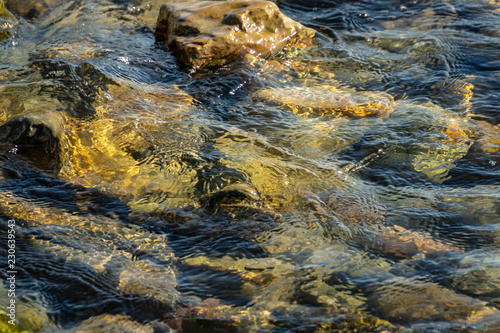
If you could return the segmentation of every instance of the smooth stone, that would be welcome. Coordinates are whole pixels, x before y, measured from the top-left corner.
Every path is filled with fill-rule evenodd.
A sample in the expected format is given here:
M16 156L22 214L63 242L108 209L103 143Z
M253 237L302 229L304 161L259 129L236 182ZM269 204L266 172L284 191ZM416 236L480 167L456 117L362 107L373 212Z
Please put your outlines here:
M411 279L404 277L397 277L393 279L386 280L378 286L369 288L373 290L373 294L369 298L369 302L382 318L385 318L397 323L406 324L422 321L434 321L469 322L480 323L490 317L498 318L500 312L496 309L477 299L458 293L434 283L425 281L419 281L417 278Z
M386 117L392 113L394 109L393 104L393 98L388 94L381 92L358 92L342 90L333 86L326 86L303 87L296 87L270 88L258 90L253 97L282 106L291 111L297 114L306 116L309 115L321 116L334 114L335 115L342 115L354 118L365 117Z
M447 279L446 284L452 288L467 294L482 297L489 297L496 298L500 297L500 261L498 258L498 252L489 250L485 251L474 251L468 254L459 262L452 275Z

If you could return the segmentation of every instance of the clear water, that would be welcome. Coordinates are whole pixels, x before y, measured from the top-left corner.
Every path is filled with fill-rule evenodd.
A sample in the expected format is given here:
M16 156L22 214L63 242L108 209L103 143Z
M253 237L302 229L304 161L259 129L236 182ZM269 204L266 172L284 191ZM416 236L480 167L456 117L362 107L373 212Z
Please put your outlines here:
M0 41L0 120L2 124L15 117L34 114L63 119L63 166L57 173L18 153L15 147L2 143L0 189L2 284L0 292L1 331L57 332L220 332L433 331L490 332L500 330L500 169L500 4L497 0L451 1L278 1L282 12L319 33L311 47L294 47L266 59L234 62L216 70L193 72L179 67L169 49L155 43L153 33L162 0L67 0L40 17L19 20ZM9 325L6 308L10 301L8 279L8 220L16 220L16 326ZM343 98L356 107L366 105L388 111L379 117L361 117L322 110L321 102L333 98Z

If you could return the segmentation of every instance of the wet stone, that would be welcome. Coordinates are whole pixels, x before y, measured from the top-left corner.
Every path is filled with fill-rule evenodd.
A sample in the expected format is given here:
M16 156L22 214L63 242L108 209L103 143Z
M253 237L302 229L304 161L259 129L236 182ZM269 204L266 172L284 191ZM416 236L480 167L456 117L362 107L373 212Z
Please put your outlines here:
M141 198L157 193L165 199L185 201L193 189L185 185L195 182L196 171L185 161L180 158L185 155L196 155L187 142L197 144L202 140L188 140L188 136L197 136L197 131L182 130L191 107L192 99L186 94L176 90L160 89L149 92L128 90L130 87L110 86L106 99L96 107L97 118L90 121L73 121L69 124L68 135L71 146L71 154L68 166L63 169L63 176L75 183L93 187L105 186L107 191L128 197ZM179 150L180 139L187 141L185 145ZM136 116L140 113L141 121L137 123ZM169 195L164 194L164 189L170 189ZM179 141L171 137L179 135Z
M487 306L486 303L471 297L457 293L433 283L419 280L415 278L411 279L398 277L390 279L373 288L373 294L371 294L369 303L371 303L381 316L400 323L410 323L422 320L442 321L463 322L468 321L480 323L485 318L492 316L498 316L498 310Z
M407 12L400 17L392 17L380 23L381 27L388 29L400 29L406 27L416 27L427 30L432 29L442 28L457 19L458 15L454 6L448 3L441 2L424 9L417 13L412 11Z
M131 293L136 294L142 297L152 297L166 304L171 304L179 300L179 294L176 289L177 286L175 273L171 267L160 265L148 260L133 261L124 267L120 274L120 279L118 289L123 294Z
M60 114L53 112L35 113L17 117L0 126L0 150L10 153L12 156L17 155L22 156L27 159L38 169L52 173L57 174L63 165L66 158L66 154L67 146L65 142L66 138L64 132L65 119Z
M104 314L99 316L93 317L86 320L76 327L65 332L72 333L88 332L101 333L112 332L135 333L152 333L156 331L168 332L172 331L164 324L156 322L153 323L143 324L133 320L129 317L124 315L118 315Z
M393 98L388 94L381 92L350 92L345 90L341 90L333 86L319 86L315 87L294 87L270 88L259 90L254 94L254 97L280 105L293 112L302 115L312 115L316 116L333 115L343 115L354 118L365 117L387 117L393 110Z
M455 116L447 110L430 103L420 104L410 103L400 99L392 115L384 120L384 126L372 130L369 140L360 142L359 147L361 151L376 151L382 147L383 156L374 161L373 166L378 163L392 166L401 165L410 172L414 170L432 180L440 183L449 179L449 171L455 167L455 163L466 155L472 143L470 137L474 130L471 122ZM398 141L403 135L407 138L404 142Z
M234 58L248 53L263 57L280 50L290 42L299 39L311 39L315 34L314 30L305 27L282 14L274 2L258 0L254 1L231 1L227 2L209 1L197 2L195 6L190 2L174 2L165 4L160 11L155 34L157 42L165 42L169 48L173 50L179 62L188 67L196 69L203 67L221 65Z
M60 0L4 0L6 6L12 13L16 14L21 15L29 19L37 18L42 16L49 12L50 9L54 8Z
M401 258L410 258L419 253L426 254L430 254L438 252L461 252L461 249L432 238L430 234L420 233L406 229L400 226L393 226L389 227L379 226L373 234L368 233L362 237L358 238L359 243L367 245L372 249L391 256Z
M270 59L263 59L247 53L243 59L242 63L246 66L253 68L258 71L258 75L261 79L263 81L271 82L279 85L284 82L302 82L308 85L312 85L311 82L319 85L327 83L333 85L335 74L327 69L319 62L312 60L296 60L288 59L285 61L281 61Z
M7 315L7 310L0 310L1 315L0 324L0 332L30 332L55 331L59 328L57 326L46 312L44 306L37 300L28 297L24 298L19 297L16 301L16 325L14 326L8 322L10 319ZM9 288L3 284L0 287L0 302L2 305L6 305L11 301L8 297L9 292Z
M448 280L447 283L450 287L470 295L481 296L485 296L497 298L500 297L500 263L497 258L499 258L490 253L476 251L465 256L460 262L456 270Z
M16 27L17 21L15 18L5 7L3 0L0 0L0 41L4 40L6 38L10 35L12 28Z
M109 286L122 294L133 295L160 302L167 307L175 307L180 298L179 293L176 289L177 283L174 267L175 258L172 250L168 245L168 239L163 235L150 232L138 226L118 220L114 217L108 217L100 215L96 218L90 214L84 214L85 204L81 203L82 207L80 214L72 214L63 209L36 203L11 193L3 192L0 196L0 213L10 216L16 220L26 220L26 225L37 237L30 242L45 252L54 254L54 258L61 258L65 265L73 264L91 269L96 277L107 276L107 280L114 282ZM108 292L116 291L108 288ZM53 187L53 192L58 189Z
M478 127L479 127L479 131L482 135L480 139L481 147L484 152L489 155L498 155L500 152L500 125L495 126L491 124L484 121L477 121Z
M256 189L250 184L234 184L226 187L219 191L210 194L202 198L202 205L211 211L214 212L222 208L228 208L232 207L243 206L247 203L250 207L253 203L257 203L260 199L259 195Z

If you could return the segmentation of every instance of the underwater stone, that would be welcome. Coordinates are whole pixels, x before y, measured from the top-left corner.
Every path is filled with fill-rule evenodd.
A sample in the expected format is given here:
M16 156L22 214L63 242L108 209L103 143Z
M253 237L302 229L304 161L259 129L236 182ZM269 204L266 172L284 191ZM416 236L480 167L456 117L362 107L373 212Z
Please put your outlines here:
M369 297L369 304L374 307L381 317L403 324L407 324L422 321L447 321L462 322L469 321L477 323L486 322L490 316L498 316L499 312L497 309L489 306L483 301L458 293L434 283L425 281L419 281L418 278L409 279L405 277L394 277L396 278L386 280L378 286L368 288L374 292Z
M58 173L65 161L66 153L65 137L63 128L64 124L64 118L59 113L49 113L35 114L17 117L0 126L0 150L25 157L37 168L43 171Z
M15 27L18 23L16 19L5 7L3 0L0 0L0 41L1 41L9 37L10 33L10 30Z
M229 207L233 205L237 205L244 202L253 203L259 203L260 197L256 189L250 184L234 184L236 185L231 185L221 190L202 198L202 202L204 206L213 212L224 206Z
M449 23L457 19L458 15L457 11L453 5L445 2L438 2L420 11L415 13L417 15L401 15L401 17L388 17L388 21L381 22L380 27L387 29L399 29L410 26L411 27L417 27L424 30L443 28Z
M56 5L59 0L5 0L5 4L8 10L15 14L18 14L30 19L40 17L46 14L51 8L55 8Z
M466 294L482 297L490 297L498 299L500 296L500 262L498 259L498 252L494 251L481 251L477 250L469 253L461 260L453 273L446 281L446 285L454 289L462 292Z
M354 118L365 117L386 117L393 112L393 98L388 94L381 92L351 92L333 87L335 86L326 86L304 87L269 88L258 90L253 96L261 100L282 106L300 115L313 115L320 116L333 114L346 116Z
M127 316L123 315L102 314L98 316L92 317L82 322L76 327L68 331L73 333L80 332L113 332L136 333L153 333L157 327L157 329L161 328L161 331L171 331L165 324L161 325L159 322L144 324L140 323Z
M190 2L174 2L163 5L158 18L155 34L156 42L165 42L174 52L179 62L189 67L196 69L203 67L220 65L237 56L249 53L258 56L265 56L279 50L293 40L302 39L311 39L316 31L305 27L281 13L277 6L273 2L256 0L257 1L230 1L226 2L212 1L204 1L194 4Z
M481 142L481 148L486 154L491 155L499 155L500 151L500 125L495 126L487 122L483 121L477 121L476 123L478 126L478 132L481 133L480 144Z
M438 252L462 252L460 248L453 246L432 238L430 234L412 231L396 225L387 227L380 225L373 234L367 233L367 234L357 238L357 241L368 246L372 249L380 252L386 255L390 255L394 257L411 259L410 258L419 253L426 254L430 254Z

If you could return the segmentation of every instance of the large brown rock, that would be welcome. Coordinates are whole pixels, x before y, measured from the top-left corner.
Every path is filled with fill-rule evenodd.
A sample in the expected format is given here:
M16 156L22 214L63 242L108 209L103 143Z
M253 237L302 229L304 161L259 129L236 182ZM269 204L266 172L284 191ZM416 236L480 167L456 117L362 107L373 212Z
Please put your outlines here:
M165 42L174 52L180 63L195 69L208 66L224 64L229 60L239 55L250 53L259 56L265 56L284 47L288 43L302 39L309 39L315 35L314 30L305 27L281 13L275 3L269 1L252 0L248 1L226 1L178 2L168 3L162 6L158 19L155 34L157 42Z

